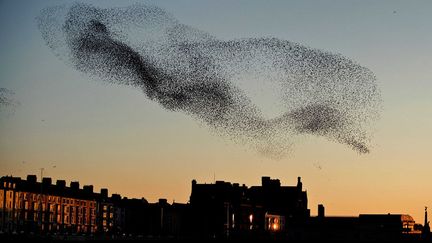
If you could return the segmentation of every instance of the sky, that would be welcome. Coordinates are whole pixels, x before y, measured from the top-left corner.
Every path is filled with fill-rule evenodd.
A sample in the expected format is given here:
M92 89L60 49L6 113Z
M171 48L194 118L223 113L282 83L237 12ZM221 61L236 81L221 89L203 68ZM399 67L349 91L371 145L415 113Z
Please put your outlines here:
M107 83L80 72L58 59L44 42L35 20L42 9L69 1L17 1L0 1L0 87L13 92L14 106L0 111L0 174L24 177L28 174L40 175L42 167L44 176L71 181L80 181L80 185L94 184L96 191L103 187L127 197L145 198L151 202L164 197L170 202L188 202L191 189L191 182L194 178L200 183L212 183L216 179L249 185L260 185L262 175L280 179L283 185L295 185L298 176L302 177L303 185L307 192L312 216L317 214L317 204L324 204L327 215L357 215L361 213L398 213L409 214L422 224L424 206L432 206L432 141L432 35L430 30L432 2L428 1L198 1L148 1L140 2L158 6L170 13L182 23L207 32L223 40L253 37L276 37L345 56L368 68L375 74L383 102L380 118L375 125L371 151L367 154L360 154L341 144L317 136L304 136L298 139L289 155L280 159L269 158L213 132L204 124L180 112L167 111L140 91L130 87ZM126 7L138 1L90 1L95 7ZM268 96L262 96L264 110L271 110L273 105L265 103ZM257 84L250 89L266 89Z

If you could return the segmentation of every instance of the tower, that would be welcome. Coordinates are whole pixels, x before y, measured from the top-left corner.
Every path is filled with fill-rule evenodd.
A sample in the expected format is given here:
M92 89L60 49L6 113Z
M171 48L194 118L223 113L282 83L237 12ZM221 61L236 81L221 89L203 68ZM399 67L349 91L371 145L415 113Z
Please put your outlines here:
M425 219L423 228L422 233L422 238L425 240L429 239L430 235L430 229L429 222L427 216L428 216L427 213L427 207L425 207Z

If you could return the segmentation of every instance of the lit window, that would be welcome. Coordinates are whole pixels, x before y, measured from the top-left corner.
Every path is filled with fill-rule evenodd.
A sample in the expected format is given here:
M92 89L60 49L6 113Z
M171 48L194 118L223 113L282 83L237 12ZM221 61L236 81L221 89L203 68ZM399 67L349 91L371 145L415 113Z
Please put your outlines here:
M277 218L276 217L273 221L272 226L273 231L278 231L279 229L279 222Z
M266 229L270 231L276 232L279 231L284 230L284 224L285 220L284 216L266 214Z
M235 228L235 216L236 215L232 214L232 228Z

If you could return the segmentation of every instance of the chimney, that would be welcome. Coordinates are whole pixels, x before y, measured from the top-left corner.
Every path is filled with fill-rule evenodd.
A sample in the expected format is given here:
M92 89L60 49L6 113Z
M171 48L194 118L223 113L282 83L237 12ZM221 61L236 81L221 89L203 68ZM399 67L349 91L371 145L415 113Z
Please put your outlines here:
M48 177L44 177L42 180L43 187L44 186L50 186L52 182L52 179Z
M280 180L278 179L273 179L275 180L271 180L271 183L273 187L278 188L279 188L281 184L280 185Z
M36 175L28 175L27 177L27 181L29 184L33 184L36 183L37 179Z
M102 188L100 192L100 193L103 198L107 198L108 196L108 189L104 188Z
M111 200L118 201L116 202L121 201L121 195L119 194L112 194L111 198L113 199Z
M214 183L217 185L224 185L225 183L225 181L221 181L219 180Z
M325 209L323 205L324 204L319 204L318 207L318 217L319 219L323 219L325 216Z
M159 199L158 203L159 201L159 205L166 205L167 203L167 199L166 199L160 198L162 199Z
M64 180L57 180L56 182L56 186L60 189L64 189L66 186L66 181Z
M77 181L73 182L70 183L70 188L75 191L78 191L79 189L79 182Z
M270 183L270 177L268 176L263 176L262 179L262 187L267 187Z
M298 191L302 191L302 186L301 177L298 177L297 188L300 190Z
M84 192L89 194L93 193L93 185L84 185L83 188Z

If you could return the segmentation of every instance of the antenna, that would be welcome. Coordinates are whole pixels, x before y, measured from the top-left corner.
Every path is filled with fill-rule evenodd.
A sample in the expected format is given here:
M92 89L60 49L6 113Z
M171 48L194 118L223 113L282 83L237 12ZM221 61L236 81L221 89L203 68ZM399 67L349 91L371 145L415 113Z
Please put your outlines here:
M41 175L41 181L43 177L43 174L44 168L40 168L41 173L40 171Z
M214 185L216 182L215 176L215 172L214 171L213 180Z

